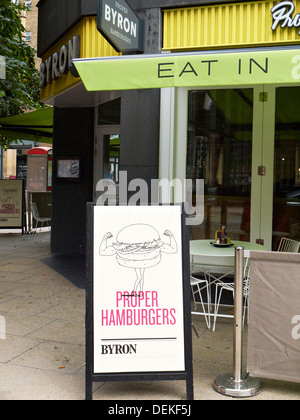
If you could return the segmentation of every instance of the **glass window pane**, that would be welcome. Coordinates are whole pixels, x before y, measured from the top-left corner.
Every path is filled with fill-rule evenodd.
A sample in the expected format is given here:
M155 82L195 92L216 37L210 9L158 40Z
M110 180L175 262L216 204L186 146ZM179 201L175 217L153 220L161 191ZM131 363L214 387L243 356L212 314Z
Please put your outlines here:
M273 250L277 250L281 237L286 237L300 241L300 99L300 87L293 87L289 88L277 88L276 93L275 139L274 172L274 189L273 212Z
M221 230L221 226L226 226L227 234L231 239L242 240L250 240L250 204L251 182L253 99L253 89L232 89L230 90L222 90L190 91L188 102L188 135L186 179L204 179L205 191L205 208L204 221L201 226L191 227L191 239L209 239L214 238L216 230Z
M119 159L120 139L120 135L108 134L103 137L104 142L103 155L103 178L111 179L118 184L119 178Z

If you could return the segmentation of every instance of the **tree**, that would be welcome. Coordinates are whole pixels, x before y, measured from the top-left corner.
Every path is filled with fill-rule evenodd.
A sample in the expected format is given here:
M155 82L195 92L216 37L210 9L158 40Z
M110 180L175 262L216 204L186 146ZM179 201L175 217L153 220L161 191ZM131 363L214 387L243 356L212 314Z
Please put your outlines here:
M5 79L0 79L0 117L4 117L22 113L26 110L31 110L43 107L39 100L39 72L35 67L35 63L34 59L36 51L24 41L23 36L25 29L22 24L20 15L27 8L22 4L16 4L11 2L11 0L1 0L0 5L0 56L5 57L6 73ZM10 141L0 136L0 145L6 145Z

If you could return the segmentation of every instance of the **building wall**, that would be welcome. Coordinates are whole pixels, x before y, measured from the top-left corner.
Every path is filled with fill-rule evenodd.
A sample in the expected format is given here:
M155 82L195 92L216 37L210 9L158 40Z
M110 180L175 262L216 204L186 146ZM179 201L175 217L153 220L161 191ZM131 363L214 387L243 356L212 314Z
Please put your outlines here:
M94 112L94 108L55 108L54 113L53 161L52 221L51 240L51 248L52 252L57 253L80 254L85 252L86 207L86 203L92 201L93 153L93 142ZM81 156L81 177L80 181L71 182L57 179L56 175L57 165L57 157L65 157L68 156L74 157Z
M83 157L83 168L90 167L84 171L81 182L77 184L71 184L57 180L54 172L53 198L52 252L84 252L85 244L85 207L87 201L92 201L92 191L93 179L92 174L93 140L94 136L93 109L87 108L66 108L64 109L55 109L54 134L54 171L55 173L55 156L65 156L75 153ZM125 91L121 92L121 124L120 169L127 172L128 183L132 178L141 178L147 180L149 187L151 179L158 178L160 105L160 90L147 90ZM84 16L97 15L96 0L39 0L39 54L46 52L50 49L54 42L68 32ZM162 15L164 8L180 9L178 13L184 15L184 8L188 6L200 6L209 5L210 12L215 10L211 5L224 4L231 7L223 7L226 19L217 21L232 22L226 10L233 9L231 3L246 3L246 1L218 0L192 0L188 1L166 0L128 0L129 4L145 22L145 54L161 52L162 44L162 32L163 28ZM220 47L220 45L211 43L206 45L198 44L186 44L173 47L184 50ZM193 27L183 15L182 22L185 32L194 34ZM173 36L184 38L184 34L178 30L178 25L174 25ZM181 141L174 129L175 135L173 140L176 147ZM215 19L205 21L206 25L212 29ZM181 156L183 163L186 150L182 150L177 154ZM173 50L172 44L167 44L165 50ZM256 23L255 19L248 18L247 21ZM255 233L254 238L263 238ZM228 46L226 41L221 47ZM241 42L236 42L234 46L238 46ZM261 2L251 2L255 5ZM256 31L250 30L250 35ZM243 26L240 19L239 26ZM185 115L184 121L188 120Z
M127 172L128 182L135 178L142 178L147 182L149 194L151 194L151 179L158 179L159 149L159 131L160 109L160 89L123 91L121 103L121 132L120 155L120 169ZM161 24L161 16L159 8L150 9L146 8L137 10L138 16L146 22L145 27L145 35L144 54L154 54L160 52L161 44L161 35L160 30Z
M122 93L121 108L121 131L120 154L120 170L127 171L127 176L128 182L136 178L142 178L147 182L149 194L151 193L151 179L158 179L159 147L159 127L160 105L160 91L155 88L150 90L128 91Z
M97 0L40 0L38 3L39 15L38 38L38 55L40 56L48 50L50 46L59 40L61 36L80 20L82 16L96 15L97 5Z
M38 31L38 11L37 4L39 0L31 0L31 10L26 11L26 15L25 26L26 32L31 32L31 38L29 42L28 42L35 50L37 49ZM41 59L36 56L35 59L37 69L39 67Z
M54 115L53 156L53 206L51 244L51 251L57 253L85 253L85 245L86 202L92 201L93 173L94 108L79 108L55 108ZM160 111L160 90L141 90L122 92L121 109L121 128L120 169L128 172L128 182L134 178L143 178L150 184L150 180L158 178L159 121ZM96 15L96 2L59 0L41 0L39 4L39 33L38 44L39 54L45 51L64 33L85 13L89 13L93 9ZM145 42L145 53L156 53L160 51L161 43L161 14L159 8L151 9L140 9L136 12L146 21ZM58 156L77 156L82 157L82 178L80 183L65 182L56 178L56 162Z
M2 159L2 163L3 167L2 176L3 179L7 179L11 176L15 177L16 175L16 155L17 151L12 149L5 150L3 150L2 155L3 153Z
M52 252L65 253L85 253L85 245L86 202L92 201L93 175L94 108L55 108L54 117L54 127L53 150L54 157L53 172L53 206L51 248ZM159 151L160 90L156 89L144 90L122 91L121 96L121 131L120 154L120 170L127 171L128 182L135 178L142 178L148 183L150 195L150 187L151 179L158 179ZM38 4L39 14L38 45L38 55L40 56L46 52L84 16L97 14L97 0L40 0ZM168 0L144 0L138 1L128 0L129 4L133 7L140 18L144 20L145 26L145 33L144 54L160 53L162 44L162 15L161 6L183 6L188 3ZM72 156L82 156L82 178L80 183L69 183L56 179L56 162L57 156Z
M38 3L39 15L38 38L38 57L43 54L67 31L84 16L97 15L97 0L40 0ZM127 0L128 4L139 14L146 10L156 9L160 11L162 8L171 7L183 7L202 4L233 3L240 3L248 1L246 0L181 0ZM146 32L150 29L148 25Z

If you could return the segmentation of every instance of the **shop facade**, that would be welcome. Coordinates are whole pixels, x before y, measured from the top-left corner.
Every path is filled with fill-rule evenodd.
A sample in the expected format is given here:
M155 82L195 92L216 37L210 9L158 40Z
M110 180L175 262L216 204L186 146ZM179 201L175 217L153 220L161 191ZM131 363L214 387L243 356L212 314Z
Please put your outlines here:
M145 179L150 189L152 179L185 180L204 179L204 221L198 226L191 226L191 238L212 238L216 230L225 225L231 238L263 243L270 249L275 250L281 236L299 239L300 231L300 84L299 20L300 2L258 1L247 2L217 1L199 1L180 2L168 0L127 1L144 24L144 43L143 54L129 55L118 53L97 30L97 1L59 1L39 0L39 31L38 54L42 58L41 77L41 98L54 107L53 154L53 205L51 246L53 252L85 252L85 214L86 202L97 200L96 184L101 178L111 178L118 183L119 171L126 171L128 183L135 178ZM80 67L75 66L82 77L67 65L72 60L103 58L113 56L106 68L100 61L99 67L93 68L92 87L86 82ZM57 177L57 160L62 157L80 157L80 178L74 181ZM183 201L182 192L175 189L172 201ZM156 71L156 82L150 74L152 63ZM143 58L148 60L141 71L137 73Z

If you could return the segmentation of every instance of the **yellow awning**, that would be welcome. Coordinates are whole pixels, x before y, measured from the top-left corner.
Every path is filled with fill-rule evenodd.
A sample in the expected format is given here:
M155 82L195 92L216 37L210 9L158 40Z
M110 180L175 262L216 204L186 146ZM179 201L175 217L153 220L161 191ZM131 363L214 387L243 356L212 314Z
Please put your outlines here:
M183 53L168 53L152 55L135 55L116 57L74 59L73 62L84 84L87 91L97 91L177 87L190 87L199 86L203 87L220 86L239 86L263 84L299 84L300 76L300 48L277 48L269 49L220 50Z

